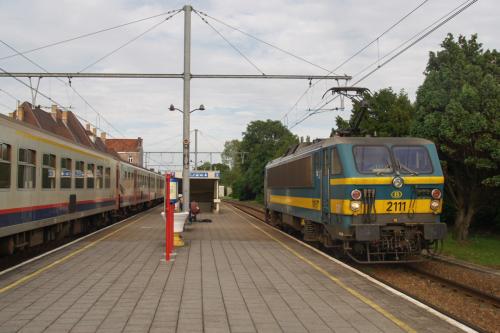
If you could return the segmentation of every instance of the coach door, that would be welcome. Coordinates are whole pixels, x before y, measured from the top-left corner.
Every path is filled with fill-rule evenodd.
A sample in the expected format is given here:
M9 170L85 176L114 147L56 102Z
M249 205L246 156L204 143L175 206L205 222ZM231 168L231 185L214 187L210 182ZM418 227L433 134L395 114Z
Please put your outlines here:
M322 218L323 222L328 222L330 217L329 203L330 199L330 193L329 189L330 189L329 183L330 181L329 177L330 173L330 153L331 153L330 149L324 149L322 152L322 163L321 186L321 192L322 202L321 206L322 212Z

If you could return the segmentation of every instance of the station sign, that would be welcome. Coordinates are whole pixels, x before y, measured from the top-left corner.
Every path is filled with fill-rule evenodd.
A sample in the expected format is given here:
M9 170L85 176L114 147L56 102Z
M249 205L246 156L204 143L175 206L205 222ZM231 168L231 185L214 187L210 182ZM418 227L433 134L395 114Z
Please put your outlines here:
M176 203L178 199L178 181L175 179L170 179L170 199L171 203Z
M208 172L190 172L190 178L208 178Z

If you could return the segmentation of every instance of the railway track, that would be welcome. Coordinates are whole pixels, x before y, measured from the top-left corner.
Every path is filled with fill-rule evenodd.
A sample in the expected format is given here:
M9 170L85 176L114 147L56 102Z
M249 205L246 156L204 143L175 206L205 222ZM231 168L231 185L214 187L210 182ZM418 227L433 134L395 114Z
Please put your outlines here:
M487 291L480 285L470 285L445 277L414 264L402 265L360 265L348 261L344 262L401 292L410 296L444 314L480 332L500 332L500 324L498 320L500 316L500 298L497 294L500 290L495 289ZM265 213L263 208L244 204L234 201L225 201L225 202L258 219L265 222ZM465 276L469 268L460 263L448 261L440 257L436 265L449 265L458 267ZM498 276L493 272L490 278L498 280ZM479 269L469 269L477 274ZM482 274L488 274L485 269ZM329 255L332 253L325 252Z

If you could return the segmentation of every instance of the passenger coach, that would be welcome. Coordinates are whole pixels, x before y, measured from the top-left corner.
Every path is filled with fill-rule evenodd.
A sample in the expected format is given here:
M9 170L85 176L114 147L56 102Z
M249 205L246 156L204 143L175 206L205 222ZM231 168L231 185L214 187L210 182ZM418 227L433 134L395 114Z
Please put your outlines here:
M325 247L335 248L359 262L392 262L419 261L422 251L435 252L446 233L446 224L439 222L442 208L443 176L435 146L428 140L413 138L334 137L309 144L301 144L289 150L286 155L270 162L266 167L265 180L265 202L268 222L274 225L301 231L305 240L321 242Z
M163 198L164 178L159 174L122 161L114 154L106 150L102 140L94 136L85 144L86 132L76 119L72 125L67 118L65 123L58 118L52 119L50 114L39 109L29 111L32 122L53 125L53 132L30 124L18 115L25 110L20 106L17 119L0 115L0 251L4 254L11 254L17 249L22 249L73 234L81 233L112 222L116 216L126 214L130 211L144 208L160 202ZM60 134L64 128L75 137L80 134L79 138L72 140ZM77 128L70 132L72 126Z

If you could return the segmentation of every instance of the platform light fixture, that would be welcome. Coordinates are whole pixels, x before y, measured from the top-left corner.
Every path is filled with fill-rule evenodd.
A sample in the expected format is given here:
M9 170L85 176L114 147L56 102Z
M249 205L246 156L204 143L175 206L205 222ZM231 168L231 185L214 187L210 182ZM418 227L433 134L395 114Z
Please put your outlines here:
M169 111L178 111L182 113L183 113L183 110L176 108L172 103L169 108ZM203 104L199 104L201 105L197 108L190 111L190 113L200 110L200 111L204 111L205 109L204 105Z

